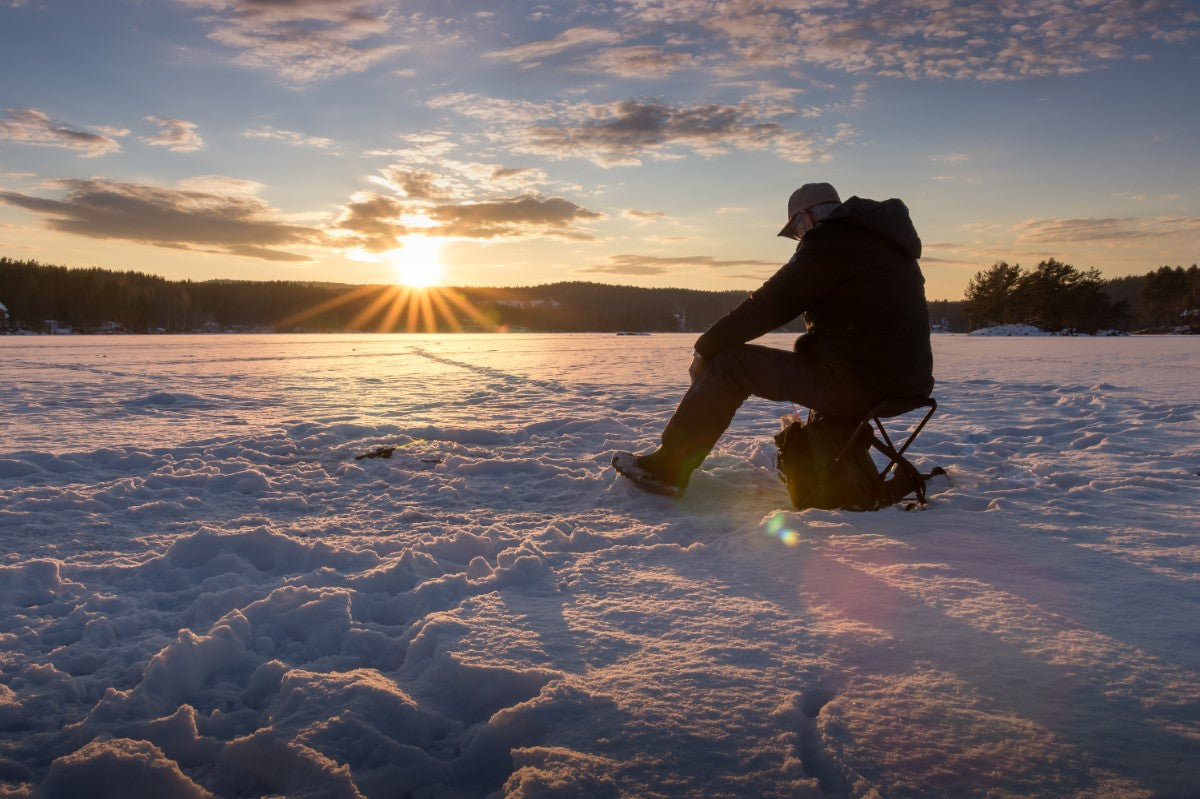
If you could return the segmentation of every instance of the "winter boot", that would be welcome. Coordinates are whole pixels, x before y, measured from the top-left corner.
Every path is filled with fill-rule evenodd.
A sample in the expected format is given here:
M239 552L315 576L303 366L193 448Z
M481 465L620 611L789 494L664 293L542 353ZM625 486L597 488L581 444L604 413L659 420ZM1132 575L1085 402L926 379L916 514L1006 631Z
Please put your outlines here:
M623 476L645 491L671 497L681 497L685 492L692 472L703 460L706 453L690 457L680 455L664 447L660 447L655 451L639 455L626 452L618 452L613 456L612 465Z

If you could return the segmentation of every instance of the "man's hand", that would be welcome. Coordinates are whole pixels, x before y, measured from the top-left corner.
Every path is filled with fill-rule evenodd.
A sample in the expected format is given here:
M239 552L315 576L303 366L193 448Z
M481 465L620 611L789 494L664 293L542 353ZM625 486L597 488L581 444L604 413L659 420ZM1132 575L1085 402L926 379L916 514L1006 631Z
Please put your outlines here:
M689 373L692 383L695 383L699 377L705 365L705 362L700 355L696 352L689 367Z

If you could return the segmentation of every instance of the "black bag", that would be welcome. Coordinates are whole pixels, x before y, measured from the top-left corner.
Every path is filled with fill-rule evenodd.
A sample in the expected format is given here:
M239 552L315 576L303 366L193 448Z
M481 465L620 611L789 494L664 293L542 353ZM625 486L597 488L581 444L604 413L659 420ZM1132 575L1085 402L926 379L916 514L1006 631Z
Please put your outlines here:
M774 437L778 448L777 465L793 504L798 509L814 508L858 510L873 510L880 507L883 480L869 453L871 436L866 435L848 445L859 425L857 420L836 418L811 413L807 422L795 418Z
M888 457L888 452L858 420L824 416L813 412L805 422L794 418L774 437L778 448L777 466L795 509L811 508L871 511L899 503L910 494L916 495L911 507L926 505L925 484L933 475L944 475L945 471L939 467L926 474L921 473L906 459L897 454L894 471L886 479L870 456L870 447L875 446Z

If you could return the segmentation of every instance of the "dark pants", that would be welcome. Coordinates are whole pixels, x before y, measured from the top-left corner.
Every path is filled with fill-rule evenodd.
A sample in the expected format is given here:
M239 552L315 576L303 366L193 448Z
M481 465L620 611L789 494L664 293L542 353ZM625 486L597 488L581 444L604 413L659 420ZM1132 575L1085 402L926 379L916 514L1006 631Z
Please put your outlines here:
M688 389L662 435L663 449L687 461L693 467L703 460L729 425L741 404L751 395L774 401L788 401L832 415L853 415L869 402L862 388L834 379L829 371L807 354L756 345L747 344L723 349L706 364L698 379Z

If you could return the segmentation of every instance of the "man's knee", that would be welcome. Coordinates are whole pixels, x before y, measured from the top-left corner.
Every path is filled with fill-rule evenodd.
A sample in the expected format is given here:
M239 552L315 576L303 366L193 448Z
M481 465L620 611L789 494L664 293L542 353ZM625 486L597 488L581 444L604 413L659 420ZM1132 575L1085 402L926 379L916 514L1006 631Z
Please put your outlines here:
M750 369L743 351L745 345L724 348L707 360L701 373L701 379L707 382L720 385L728 391L740 392L748 383L747 377Z
M720 350L711 360L705 370L711 369L713 381L727 386L729 391L745 397L752 395L775 401L792 401L811 407L824 394L819 385L817 365L810 356L789 351L749 343Z
M710 368L723 375L733 375L746 369L748 358L749 345L743 344L722 349L709 359L706 365L706 369Z

